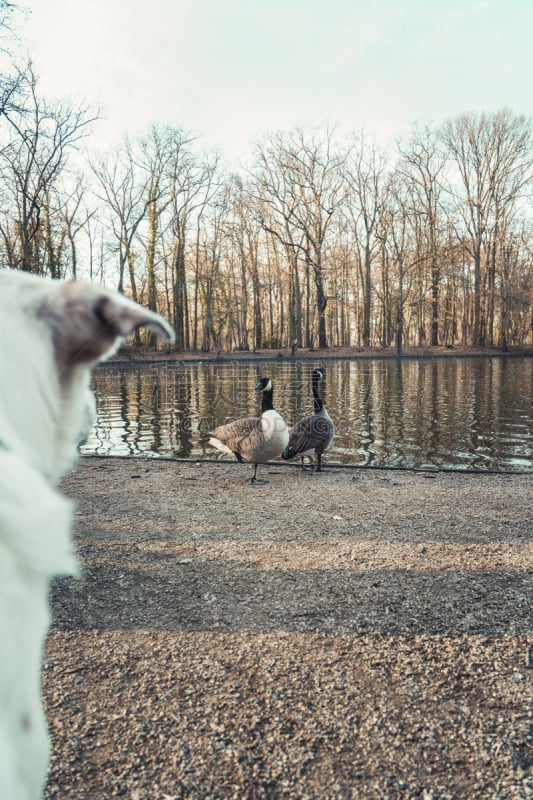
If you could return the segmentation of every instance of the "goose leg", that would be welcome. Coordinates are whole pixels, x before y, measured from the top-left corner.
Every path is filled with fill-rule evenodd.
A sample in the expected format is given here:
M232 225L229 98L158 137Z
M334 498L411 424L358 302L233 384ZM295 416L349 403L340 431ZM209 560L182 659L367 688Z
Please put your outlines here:
M250 484L255 485L263 485L268 483L268 481L263 479L258 479L256 476L258 464L254 464L254 472L252 477L250 480Z
M317 452L318 463L316 468L316 472L327 472L328 470L323 468L321 464L321 458L322 454L321 452Z

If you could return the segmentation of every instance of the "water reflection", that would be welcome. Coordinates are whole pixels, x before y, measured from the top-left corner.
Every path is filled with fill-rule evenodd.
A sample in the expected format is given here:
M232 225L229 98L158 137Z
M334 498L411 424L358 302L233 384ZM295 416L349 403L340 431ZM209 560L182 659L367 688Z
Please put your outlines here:
M383 466L461 468L484 470L533 470L533 358L477 358L462 359L327 361L323 396L329 412L336 424L336 437L326 459L331 463ZM213 458L216 453L200 444L200 435L224 421L260 413L260 399L253 389L262 371L273 378L275 407L291 425L312 410L310 379L313 362L229 363L189 364L183 363L133 366L102 366L95 370L93 379L98 411L96 427L81 451L86 454L171 456L190 459Z

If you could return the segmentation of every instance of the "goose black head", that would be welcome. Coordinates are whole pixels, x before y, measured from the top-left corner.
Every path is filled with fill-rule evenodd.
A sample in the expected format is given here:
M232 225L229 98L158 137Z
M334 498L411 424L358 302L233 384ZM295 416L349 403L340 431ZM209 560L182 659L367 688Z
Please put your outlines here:
M261 377L255 388L256 391L260 391L267 392L272 390L272 383L271 379L266 377Z
M312 376L313 380L318 381L323 380L325 377L325 372L323 368L315 368L314 370L313 368Z

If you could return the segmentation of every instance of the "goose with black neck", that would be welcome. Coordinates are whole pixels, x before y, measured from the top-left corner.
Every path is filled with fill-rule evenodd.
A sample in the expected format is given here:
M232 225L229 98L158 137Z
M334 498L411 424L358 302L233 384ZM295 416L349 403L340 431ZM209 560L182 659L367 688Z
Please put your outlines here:
M297 456L301 457L302 469L306 469L304 462L304 456L310 456L314 452L317 458L316 472L324 471L322 467L322 455L332 442L335 432L335 426L329 415L319 392L319 384L325 377L325 370L316 368L312 373L311 380L314 409L314 414L303 418L291 430L289 441L281 456L285 461Z
M205 442L222 452L235 456L241 464L245 461L253 463L254 471L250 483L254 485L267 484L267 480L257 478L257 466L280 456L289 443L289 435L287 425L281 415L273 407L273 387L271 379L267 377L261 377L254 390L262 392L262 412L260 417L250 417L238 419L216 428L205 436Z

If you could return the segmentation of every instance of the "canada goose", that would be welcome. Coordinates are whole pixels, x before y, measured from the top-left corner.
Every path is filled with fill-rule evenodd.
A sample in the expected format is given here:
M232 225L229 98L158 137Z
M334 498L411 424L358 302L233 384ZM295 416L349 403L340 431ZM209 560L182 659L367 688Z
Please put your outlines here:
M335 428L319 394L318 387L320 381L326 376L322 369L314 369L312 373L312 389L315 414L302 418L292 429L287 446L280 456L286 460L301 455L302 468L304 469L304 456L314 451L317 456L318 462L316 472L322 471L321 460L323 452L328 448L334 438Z
M258 391L262 391L262 413L260 418L251 417L239 419L218 427L206 435L206 442L222 452L235 455L239 462L248 461L254 463L254 472L250 484L264 484L269 482L256 477L258 464L263 463L273 458L278 457L287 445L289 440L288 428L284 420L273 408L273 393L272 382L269 378L263 377L254 388Z

